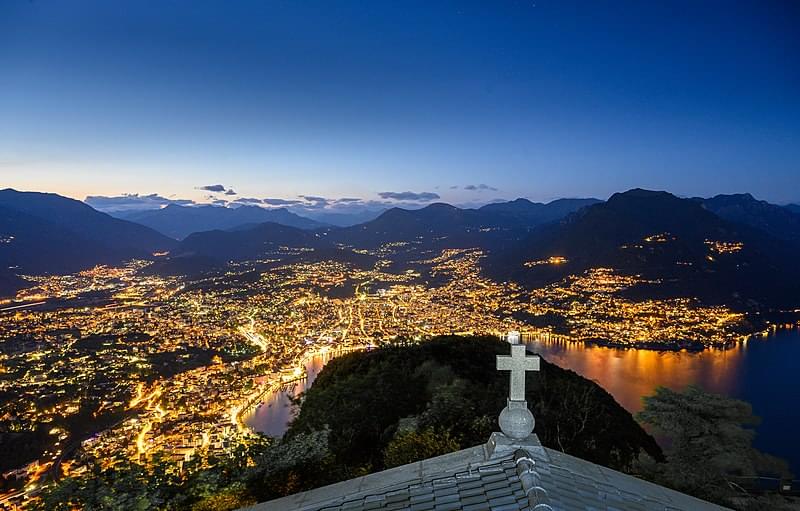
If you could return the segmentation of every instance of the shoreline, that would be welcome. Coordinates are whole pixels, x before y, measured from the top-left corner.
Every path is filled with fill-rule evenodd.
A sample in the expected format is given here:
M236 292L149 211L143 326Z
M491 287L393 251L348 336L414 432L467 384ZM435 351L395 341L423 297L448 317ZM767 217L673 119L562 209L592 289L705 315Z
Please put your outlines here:
M768 336L778 330L800 328L800 318L796 311L778 313L782 315L791 314L791 321L784 317L784 321L776 322L760 318L759 325L760 329L754 328L750 331L732 338L723 343L717 343L707 344L700 341L690 340L646 341L627 343L615 341L603 338L579 338L573 337L568 334L546 331L526 332L523 328L521 336L531 339L549 341L556 341L574 343L581 343L585 345L625 350L632 349L662 352L687 352L698 353L708 350L714 350L725 351L734 348L741 343L755 338Z

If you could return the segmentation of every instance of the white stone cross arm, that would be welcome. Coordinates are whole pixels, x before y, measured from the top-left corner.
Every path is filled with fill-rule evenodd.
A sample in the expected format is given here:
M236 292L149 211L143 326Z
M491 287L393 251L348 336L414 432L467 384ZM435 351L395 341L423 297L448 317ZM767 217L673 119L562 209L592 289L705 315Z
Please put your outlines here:
M525 373L528 371L539 371L540 367L540 359L537 355L526 356L526 348L524 344L511 344L511 356L501 355L497 355L497 370L507 370L511 372L510 379L510 401L525 401Z

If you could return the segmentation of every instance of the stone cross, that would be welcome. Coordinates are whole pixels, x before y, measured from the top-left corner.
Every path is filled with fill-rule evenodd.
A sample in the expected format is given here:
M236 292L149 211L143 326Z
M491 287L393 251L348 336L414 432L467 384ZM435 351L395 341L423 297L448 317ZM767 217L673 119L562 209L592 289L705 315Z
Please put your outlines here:
M511 355L497 355L497 370L510 370L510 392L506 407L502 411L498 419L502 433L514 441L525 441L533 431L535 424L535 420L525 401L525 372L530 371L538 371L540 367L540 360L538 356L527 356L525 345L520 343L520 333L513 331L508 333L507 339L511 345Z
M511 344L511 355L497 355L497 370L507 370L511 372L510 379L510 393L509 397L511 401L525 401L525 373L528 371L538 371L540 368L540 360L538 356L526 356L526 348L524 344L519 344L519 335L515 332L510 332L508 338L517 342Z

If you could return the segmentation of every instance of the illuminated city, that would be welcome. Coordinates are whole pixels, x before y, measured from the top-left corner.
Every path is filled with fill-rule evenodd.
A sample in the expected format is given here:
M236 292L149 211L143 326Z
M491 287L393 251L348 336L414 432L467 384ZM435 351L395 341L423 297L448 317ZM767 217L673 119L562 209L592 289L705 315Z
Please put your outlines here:
M512 284L499 284L481 276L482 251L475 249L446 249L433 257L412 261L400 274L387 271L393 252L406 245L393 243L374 251L382 257L371 270L335 261L284 263L266 260L231 265L227 271L196 281L146 275L147 262L133 261L123 267L99 267L73 275L28 278L35 285L19 292L0 312L0 333L7 341L0 363L0 392L14 396L0 404L0 418L13 430L46 430L50 440L38 460L15 472L29 495L49 479L82 474L93 461L108 466L125 457L145 462L154 456L166 454L178 469L191 458L223 455L252 434L240 417L263 396L301 377L304 360L319 352L343 353L404 339L423 340L439 334L495 334L518 328L528 335L638 346L661 344L670 349L675 340L692 339L708 346L724 346L744 335L737 325L742 316L723 307L701 307L689 299L632 301L617 294L641 280L602 267L528 293ZM563 320L562 327L534 327L516 319L521 311L534 316L553 314ZM544 264L561 264L563 258L552 257ZM441 284L425 285L422 275Z

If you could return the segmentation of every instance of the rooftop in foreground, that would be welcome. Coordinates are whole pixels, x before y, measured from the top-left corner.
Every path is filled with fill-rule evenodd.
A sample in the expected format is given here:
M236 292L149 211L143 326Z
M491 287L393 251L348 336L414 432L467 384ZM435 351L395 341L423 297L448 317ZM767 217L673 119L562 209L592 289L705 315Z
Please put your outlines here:
M542 446L537 436L533 432L535 421L524 400L525 371L539 370L538 356L528 356L517 332L510 332L511 356L497 356L497 369L511 371L509 401L499 418L502 433L493 433L486 444L424 460L252 506L248 511L356 511L389 510L429 511L574 511L717 511L725 508Z
M352 511L385 510L438 511L462 510L467 511L493 510L498 511L530 510L535 511L605 510L624 511L717 511L725 508L541 446L535 434L520 442L495 432L486 444L417 462L256 505L248 509L252 511Z

